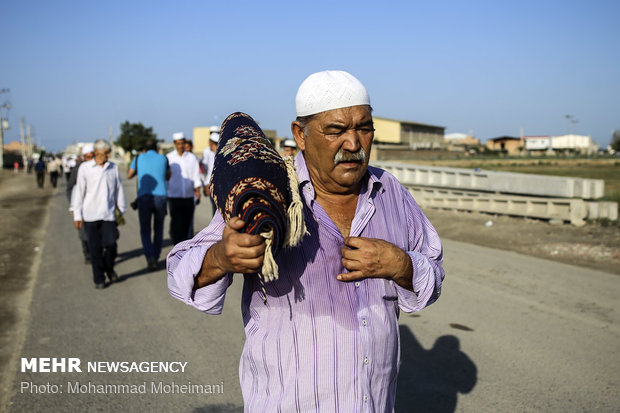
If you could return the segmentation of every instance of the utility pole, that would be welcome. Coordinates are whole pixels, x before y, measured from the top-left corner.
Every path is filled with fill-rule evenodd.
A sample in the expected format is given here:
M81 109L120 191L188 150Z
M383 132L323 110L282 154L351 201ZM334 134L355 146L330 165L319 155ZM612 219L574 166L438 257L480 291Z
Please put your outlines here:
M27 143L28 153L28 159L32 159L33 154L33 150L31 136L31 132L30 125L27 125L26 128Z
M1 106L0 109L0 170L1 172L4 166L3 158L4 132L4 120L1 115Z
M4 162L3 160L4 152L3 148L4 144L4 126L5 122L2 113L2 109L6 108L10 110L11 106L9 103L5 103L0 106L0 172L4 167ZM0 89L0 94L9 92L10 90L8 88Z

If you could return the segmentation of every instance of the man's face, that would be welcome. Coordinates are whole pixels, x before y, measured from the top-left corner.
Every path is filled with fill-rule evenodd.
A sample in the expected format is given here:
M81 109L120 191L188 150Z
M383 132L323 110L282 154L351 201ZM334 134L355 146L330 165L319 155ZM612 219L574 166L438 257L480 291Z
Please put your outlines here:
M179 139L174 141L174 145L176 150L179 154L182 154L184 152L185 148L185 140L183 139Z
M83 155L84 161L89 161L93 159L94 155L94 153L92 152L88 152Z
M187 141L185 141L184 150L186 152L192 152L193 148L193 144L191 142Z
M284 146L283 151L284 156L295 156L296 149L291 147L285 147Z
M374 134L373 121L369 106L355 106L318 113L307 125L307 136L297 122L293 122L292 128L298 148L302 150L314 185L329 193L353 193L359 190L361 180L367 169Z
M105 150L101 150L95 149L94 153L94 157L96 162L98 165L102 165L106 163L110 155L110 151L109 149Z
M211 141L209 141L210 150L214 153L216 153L218 145L218 143Z

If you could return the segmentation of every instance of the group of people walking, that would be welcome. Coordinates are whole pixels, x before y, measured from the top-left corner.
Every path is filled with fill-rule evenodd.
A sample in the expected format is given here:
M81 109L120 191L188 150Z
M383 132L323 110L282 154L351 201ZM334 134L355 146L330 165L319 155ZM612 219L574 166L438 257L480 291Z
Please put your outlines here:
M201 160L192 152L191 141L181 132L173 134L174 150L164 156L158 152L157 142L153 139L147 140L142 151L132 159L127 172L127 179L137 178L137 198L129 205L139 213L140 235L147 266L150 271L157 271L163 246L164 221L169 209L170 215L170 238L175 245L194 236L193 220L195 207L200 201L202 194L209 199L208 185L219 138L219 128L213 127L210 132L210 140ZM118 166L109 160L111 148L109 142L100 139L94 145L86 145L68 176L67 193L75 227L78 231L85 262L92 266L94 286L100 289L117 280L118 276L114 270L119 234L116 221L126 212L126 202ZM215 204L211 201L211 213L215 212Z
M51 156L41 156L34 165L35 175L36 173L37 184L39 188L44 188L45 177L46 173L49 173L50 181L52 187L56 188L58 183L58 179L64 171L67 175L68 174L72 166L64 160L53 155ZM30 167L28 169L30 172Z

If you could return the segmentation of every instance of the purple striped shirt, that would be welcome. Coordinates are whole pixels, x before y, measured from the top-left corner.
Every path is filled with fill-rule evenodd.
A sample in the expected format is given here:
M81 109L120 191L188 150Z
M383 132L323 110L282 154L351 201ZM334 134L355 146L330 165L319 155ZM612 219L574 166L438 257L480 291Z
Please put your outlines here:
M246 412L393 412L400 353L398 321L399 308L406 312L421 310L439 297L444 272L442 268L442 247L437 233L406 189L390 173L369 166L359 197L350 235L383 239L405 250L412 260L414 293L386 279L371 278L353 282L339 282L335 276L346 271L342 265L340 252L345 240L334 223L315 199L315 193L301 152L295 160L304 202L304 213L309 234L298 247L282 251L276 258L279 269L279 279L266 284L267 304L263 302L261 289L255 275L244 275L242 311L246 335L239 371ZM180 243L168 255L168 286L172 296L208 314L221 314L227 288L238 275L227 274L216 283L193 291L194 278L198 273L207 250L220 239L225 225L220 214L216 213L211 223L191 240Z

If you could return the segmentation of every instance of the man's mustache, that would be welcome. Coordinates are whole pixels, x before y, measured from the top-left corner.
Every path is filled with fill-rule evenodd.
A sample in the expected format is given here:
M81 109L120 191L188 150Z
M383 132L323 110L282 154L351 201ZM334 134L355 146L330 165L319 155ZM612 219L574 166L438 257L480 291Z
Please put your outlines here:
M356 152L352 152L346 151L340 148L336 154L334 158L334 164L338 164L344 162L360 162L364 163L366 160L366 154L365 149L361 148Z

